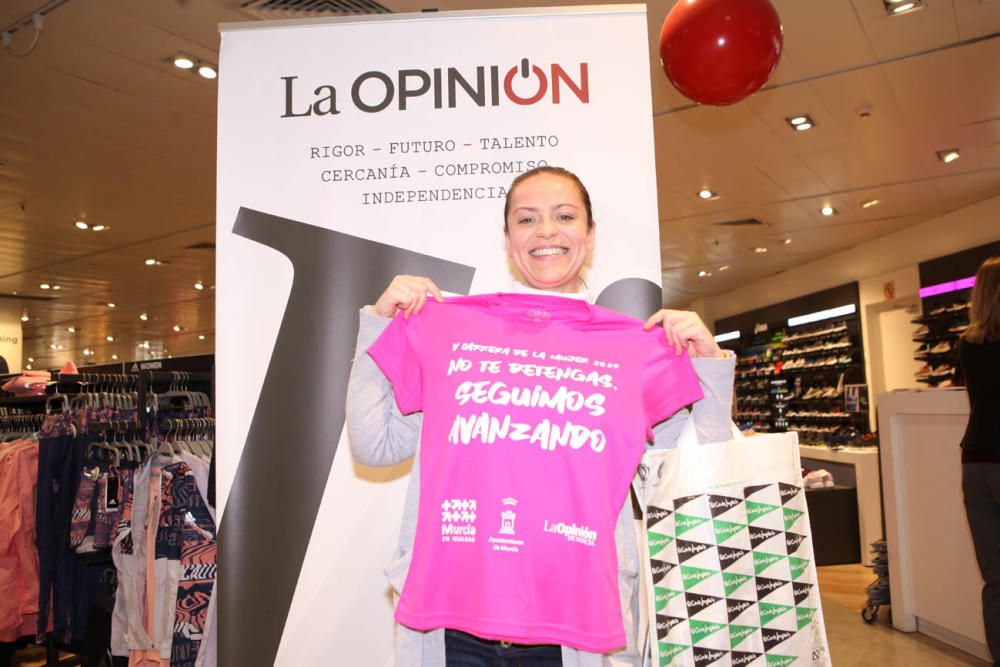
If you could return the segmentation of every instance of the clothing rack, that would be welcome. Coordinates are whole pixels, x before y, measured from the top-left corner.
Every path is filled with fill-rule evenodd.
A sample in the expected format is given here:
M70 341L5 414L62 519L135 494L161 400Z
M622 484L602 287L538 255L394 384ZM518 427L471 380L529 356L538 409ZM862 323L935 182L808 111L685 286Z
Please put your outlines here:
M7 407L23 409L30 414L0 415L0 424L5 420L15 424L21 421L35 426L47 412L53 395L71 396L92 391L96 387L107 387L106 391L124 391L136 393L136 406L147 406L149 394L176 391L187 391L192 384L214 399L214 372L160 371L145 370L136 372L87 372L72 374L54 372L43 396L0 396L0 408ZM115 420L108 422L90 422L87 427L89 433L125 434L145 430L149 424L150 412L149 407L138 410L138 420ZM93 664L94 657L73 653L68 647L56 645L50 633L45 642L46 667L69 667ZM211 424L214 428L214 418L195 419L166 419L161 426L161 431L205 430ZM10 659L16 644L1 644L0 658ZM112 665L112 655L108 652L98 660ZM11 374L0 378L0 384L11 378L21 374ZM60 659L60 652L72 654Z

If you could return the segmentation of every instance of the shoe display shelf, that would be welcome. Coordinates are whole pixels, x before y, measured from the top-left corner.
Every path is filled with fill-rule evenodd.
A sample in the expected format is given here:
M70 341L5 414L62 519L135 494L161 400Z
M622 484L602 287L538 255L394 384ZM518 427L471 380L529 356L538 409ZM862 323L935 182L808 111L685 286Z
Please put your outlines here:
M741 429L768 432L791 430L799 432L800 442L835 447L847 445L867 445L875 443L868 435L868 417L867 392L862 392L859 412L848 412L845 407L844 384L864 384L864 374L860 344L860 323L854 318L769 332L754 339L750 345L741 350L737 366L735 390L737 398L734 419Z
M754 337L752 343L738 352L735 387L736 403L733 418L741 430L752 430L758 432L772 432L785 430L783 388L786 384L785 378L780 377L783 330Z
M855 318L815 324L786 333L785 339L783 373L789 373L794 378L791 383L786 414L789 430L798 431L802 443L833 447L868 444L863 441L868 432L868 416L867 391L862 392L858 411L850 412L846 409L844 388L845 384L864 384L863 359L860 344L860 322Z
M951 387L955 379L955 371L958 366L957 349L959 337L968 327L968 290L927 298L922 303L924 314L910 321L916 326L913 335L913 341L917 346L914 352L914 359L924 364L915 375L916 380L932 387Z

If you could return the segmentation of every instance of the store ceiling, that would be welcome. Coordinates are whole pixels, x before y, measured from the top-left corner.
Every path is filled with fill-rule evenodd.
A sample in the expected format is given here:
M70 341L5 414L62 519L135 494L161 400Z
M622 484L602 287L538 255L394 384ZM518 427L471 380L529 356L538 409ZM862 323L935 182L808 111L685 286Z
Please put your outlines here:
M672 88L660 70L656 48L660 26L674 1L648 5L665 304L681 307L697 297L719 293L1000 193L1000 0L927 0L924 10L889 19L880 0L773 0L783 22L785 50L777 71L765 88L741 103L722 108L695 106ZM166 59L179 50L218 63L218 23L258 18L240 7L244 0L71 0L49 13L35 50L23 58L0 52L0 290L32 318L24 325L25 352L36 368L60 365L69 357L80 363L202 353L214 350L214 249L214 219L216 84L172 67ZM507 0L382 0L392 12L581 4ZM36 12L45 0L5 0L0 5L0 29ZM784 118L808 112L817 124L809 132L793 133ZM938 161L935 151L959 147L962 157L949 165ZM756 217L763 226L730 228L717 223ZM20 30L12 41L15 51L29 46L32 30ZM722 194L716 201L701 201L695 193L704 186ZM106 232L77 231L74 221L108 226ZM826 219L818 210L828 203L840 212ZM871 104L872 116L860 119L856 109ZM60 285L59 291L39 289L42 282ZM865 210L859 204L873 198L881 203ZM164 262L146 267L148 257Z

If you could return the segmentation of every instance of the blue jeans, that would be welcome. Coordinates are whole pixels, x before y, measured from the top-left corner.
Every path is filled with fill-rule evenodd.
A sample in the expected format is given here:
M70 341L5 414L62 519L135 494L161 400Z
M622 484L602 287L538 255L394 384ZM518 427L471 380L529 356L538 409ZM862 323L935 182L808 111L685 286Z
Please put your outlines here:
M446 667L562 667L561 646L548 644L513 644L479 638L461 631L445 629Z

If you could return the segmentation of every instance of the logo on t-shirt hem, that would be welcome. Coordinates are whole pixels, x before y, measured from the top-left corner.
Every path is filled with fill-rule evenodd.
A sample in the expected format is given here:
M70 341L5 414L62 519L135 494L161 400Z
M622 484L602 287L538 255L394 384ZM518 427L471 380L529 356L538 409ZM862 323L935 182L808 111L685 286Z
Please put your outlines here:
M547 533L553 533L562 535L569 541L592 547L595 546L598 535L597 531L592 529L588 526L580 526L575 523L567 524L563 522L552 523L545 519L544 524L543 531Z

